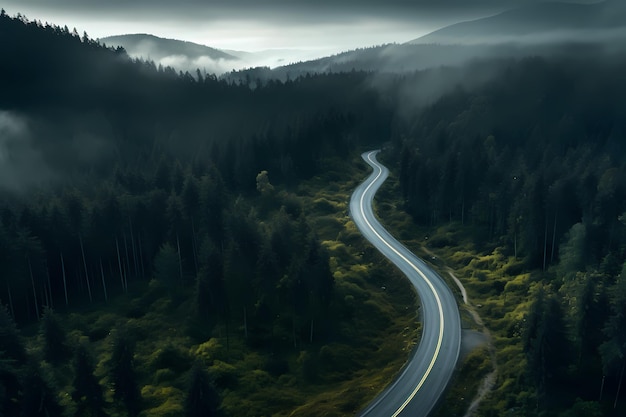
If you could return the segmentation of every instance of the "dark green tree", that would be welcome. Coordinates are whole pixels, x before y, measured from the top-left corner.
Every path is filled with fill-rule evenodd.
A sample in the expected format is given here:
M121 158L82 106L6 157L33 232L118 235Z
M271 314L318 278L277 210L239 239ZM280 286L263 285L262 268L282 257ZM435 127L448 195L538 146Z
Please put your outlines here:
M210 242L208 238L205 238L199 248L199 259L200 267L197 275L196 290L196 309L200 318L209 319L211 315L215 313L223 315L226 307L225 303L224 270L223 257L215 246Z
M538 404L543 405L547 395L552 393L552 389L563 382L567 367L570 363L570 345L566 336L566 327L563 310L556 296L547 294L541 289L538 293L526 319L526 326L523 338L523 345L528 363L528 373L536 388Z
M57 395L47 382L42 374L42 370L35 364L31 364L27 366L23 384L24 389L22 395L22 416L27 417L44 417L61 416L63 413L63 409L58 402Z
M66 334L53 310L49 308L45 308L40 324L40 334L43 338L43 348L44 358L51 363L58 363L69 357L70 350L66 342Z
M155 270L154 279L163 284L170 286L174 286L178 283L180 283L180 272L181 266L178 252L176 248L169 243L165 243L160 249L154 261L154 268Z
M4 352L5 356L9 359L15 360L18 366L25 364L27 357L26 352L21 335L16 325L7 309L5 305L0 305L0 351Z
M6 357L4 352L0 350L0 416L15 416L19 415L19 410L20 406L19 401L20 392L22 389L19 370L16 365L16 360L11 358Z
M133 417L138 415L141 409L141 395L138 384L134 364L134 353L135 345L127 330L123 329L118 329L113 338L112 355L109 364L110 379L113 387L114 395L115 400L121 402L126 410L129 416Z
M76 405L75 417L106 417L105 408L106 404L103 396L103 392L102 388L94 374L94 366L92 357L85 344L80 344L75 352L73 390L71 394L72 399Z
M604 333L607 339L599 348L603 363L604 371L607 375L617 375L624 374L619 371L624 369L626 362L626 332L623 330L626 329L626 262L621 273L611 291L610 306L610 314L607 322L604 328Z
M209 375L201 361L195 361L190 372L188 393L185 402L185 416L190 417L207 417L220 416L219 408L220 402L218 393L217 393Z

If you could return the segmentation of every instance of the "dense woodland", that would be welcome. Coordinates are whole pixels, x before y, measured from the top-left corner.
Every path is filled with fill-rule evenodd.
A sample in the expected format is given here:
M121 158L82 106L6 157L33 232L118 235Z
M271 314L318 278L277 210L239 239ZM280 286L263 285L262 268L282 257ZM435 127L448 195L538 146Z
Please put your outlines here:
M329 158L348 160L362 148L389 142L384 157L397 170L404 207L418 224L428 227L455 221L467 229L478 247L497 247L519 260L543 285L520 328L510 330L523 342L528 371L512 390L532 394L524 399L510 395L504 408L522 414L567 412L572 402L557 395L568 390L584 401L596 400L601 376L621 381L626 351L626 283L621 274L626 260L626 212L624 158L626 62L614 59L589 62L579 58L498 60L475 63L463 69L436 69L401 75L356 72L310 75L284 81L258 80L248 71L223 80L203 73L181 73L128 57L123 49L110 49L72 30L0 14L0 160L2 167L0 215L0 415L105 415L112 410L96 377L91 341L110 335L114 341L106 369L118 415L140 415L142 404L133 361L134 337L124 328L111 329L71 347L58 314L116 298L140 286L155 296L192 297L194 315L186 326L190 338L206 339L208 327L220 330L225 338L243 338L250 347L277 353L272 372L284 373L280 352L305 344L326 343L341 338L340 324L330 318L345 309L346 298L337 298L328 256L293 189L299 182L316 176ZM186 415L219 413L219 393L227 387L209 377L202 363L195 362L187 374ZM73 371L71 405L59 404L48 369L67 365ZM27 350L17 328L37 324L41 346Z
M535 388L536 408L553 410L561 407L558 393L571 392L587 400L598 400L603 375L611 382L613 396L622 380L626 353L625 334L626 202L625 138L626 126L626 83L621 75L626 67L625 61L590 63L575 59L557 63L530 57L507 69L475 91L456 90L418 113L394 135L394 159L399 161L399 177L406 209L418 223L428 226L457 221L469 229L474 243L479 248L499 247L504 254L524 261L524 269L535 271L535 280L543 284L521 330L528 371L519 391L527 384ZM453 244L444 240L435 245Z

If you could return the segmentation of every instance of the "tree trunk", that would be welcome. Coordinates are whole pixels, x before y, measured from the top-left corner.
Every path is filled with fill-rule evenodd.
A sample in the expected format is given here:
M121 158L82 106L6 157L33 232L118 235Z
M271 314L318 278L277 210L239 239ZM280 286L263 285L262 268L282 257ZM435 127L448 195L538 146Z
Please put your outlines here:
M194 223L193 218L191 218L192 236L192 244L194 259L195 272L197 275L198 271L198 256L197 251L198 253L196 238Z
M7 288L9 300L9 304L12 316L15 321L15 316L14 307L13 303L11 290L8 281L7 283Z
M49 269L47 261L46 262L46 272L48 285L49 299L50 307L53 308L54 308L53 304L51 288L51 282Z
M315 319L311 318L310 327L310 343L313 343L313 336L314 324L314 320Z
M30 274L33 292L34 298L34 302L37 319L38 320L40 319L39 315L39 311L37 298L35 286L34 279L30 258L26 258L28 259L28 263Z
M620 378L619 382L615 399L614 404L614 409L616 408L620 392L623 378L624 372L624 368L626 363L623 360L622 368L620 374Z
M123 292L127 292L127 288L125 284L124 275L123 273L121 260L119 248L119 244L117 236L116 237L116 245L118 261L121 283Z
M248 333L247 318L247 311L245 305L243 309L244 317L244 331L245 339L249 338L248 337Z
M48 293L47 285L44 281L44 285L42 290L43 292L42 296L42 300L44 300L44 306L50 308Z
M544 236L543 255L543 271L547 270L546 269L547 248L547 231L548 229L547 218L545 222L544 232Z
M602 400L603 392L605 381L605 375L603 375L601 383L600 392L599 402L603 401Z
M463 197L462 201L461 216L462 225L464 225L464 221L465 205L465 201Z
M130 216L129 215L129 220L131 239L131 245L133 256L134 265L135 271L135 276L139 276L139 270L137 258L136 249L134 238L132 223Z
M124 231L123 233L124 245L125 249L126 261L126 284L127 286L128 277L130 274L131 270L130 263L130 259L127 242L126 235Z
M554 257L555 247L556 243L555 240L556 236L557 220L557 211L555 210L554 224L553 228L552 245L551 250L550 263L552 264Z
M103 271L102 260L100 257L100 269L103 287L105 299L108 303L108 297L105 280L104 272Z
M86 276L85 278L86 280L89 298L91 303L93 302L91 290L90 285L89 275L87 269L86 262L83 245L82 238L79 234L79 239L83 261L84 268Z
M142 278L146 279L145 278L145 273L143 257L142 249L141 234L140 232L138 235L139 256L140 265L142 274Z
M179 237L178 233L176 234L177 240L177 248L178 252L179 264L180 282L182 286L183 280L182 261L181 252L180 248Z
M68 305L68 299L67 288L66 277L66 273L64 265L64 260L62 252L60 254L62 266L62 271L64 288L64 292L66 304L67 307Z

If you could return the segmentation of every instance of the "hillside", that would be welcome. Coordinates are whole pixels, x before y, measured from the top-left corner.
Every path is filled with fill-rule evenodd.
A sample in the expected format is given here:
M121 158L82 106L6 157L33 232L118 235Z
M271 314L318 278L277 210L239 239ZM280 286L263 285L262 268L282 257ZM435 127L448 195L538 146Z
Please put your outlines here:
M183 55L192 60L196 60L205 57L214 60L237 60L237 57L220 50L191 42L162 38L147 34L129 34L125 35L111 36L99 39L100 43L106 44L110 46L122 46L131 56L140 56L146 60L151 59L155 61L160 61L168 56Z
M130 56L153 61L157 64L174 67L178 70L187 71L194 74L197 69L210 74L219 74L243 66L239 57L214 48L190 42L171 39L162 38L147 34L130 34L126 35L111 36L99 39L101 43L111 46L122 46Z
M392 379L401 366L418 336L414 294L398 275L390 276L377 257L368 252L345 211L349 191L366 174L360 164L337 163L380 134L379 119L366 114L378 110L378 99L363 86L364 73L318 77L250 89L250 85L191 76L128 57L122 49L110 49L66 29L0 14L0 48L6 52L0 66L0 268L0 415L54 415L168 416L220 414L226 416L272 413L309 416L324 408L354 414ZM193 402L196 395L208 401Z
M581 42L617 37L623 39L626 35L626 7L618 1L607 1L593 4L584 4L549 2L538 2L489 17L455 24L438 30L409 42L411 44L492 44L513 42L536 43L547 43L567 40Z
M541 409L546 415L565 416L579 415L618 416L624 414L624 392L620 389L625 348L623 331L626 303L625 290L626 207L625 124L624 120L626 85L622 76L626 62L567 60L563 62L529 58L508 67L476 89L458 89L399 121L390 160L398 163L400 188L405 209L422 229L410 236L428 236L427 241L418 239L414 246L428 248L450 268L464 284L492 335L497 376L493 391L478 411L482 415L530 415ZM600 402L598 392L602 380L605 384Z
M479 329L489 334L483 347L467 351L447 398L441 401L440 416L465 415L485 374L493 376L476 414L491 416L619 417L626 413L623 373L626 350L626 106L626 66L621 43L557 43L537 49L521 47L513 55L508 44L487 48L495 55L416 71L376 71L425 51L443 61L458 59L458 46L390 45L338 55L341 64L316 75L303 66L293 73L260 69L217 77L199 72L192 75L129 56L123 48L107 47L67 28L0 14L0 304L0 415L193 416L197 415L352 416L392 380L420 336L418 300L407 284L362 238L347 212L349 194L368 171L357 155L365 149L378 149L393 174L376 199L375 209L386 227L448 277L455 276L465 286L471 304L459 302L466 331Z

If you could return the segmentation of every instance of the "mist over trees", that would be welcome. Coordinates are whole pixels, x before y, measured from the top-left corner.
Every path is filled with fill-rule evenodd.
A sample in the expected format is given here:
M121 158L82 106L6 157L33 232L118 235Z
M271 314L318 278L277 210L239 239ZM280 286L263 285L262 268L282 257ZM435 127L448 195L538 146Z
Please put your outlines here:
M110 49L73 30L0 14L0 173L0 336L0 410L7 415L28 415L33 397L52 414L63 408L50 394L55 388L48 371L64 367L73 373L70 411L105 416L111 409L138 416L144 404L136 379L141 365L134 362L134 339L122 328L116 328L110 358L99 372L88 341L72 347L56 314L110 301L145 283L151 296L168 296L175 305L181 294L192 294L194 315L190 318L189 337L204 340L211 325L224 329L225 338L277 354L271 370L279 375L287 365L279 359L281 351L333 340L340 333L332 313L342 309L332 301L335 287L329 256L292 191L300 180L314 178L331 158L345 160L363 148L387 142L384 158L397 171L404 208L420 226L432 227L455 221L468 229L477 247L496 246L536 273L541 286L525 319L521 336L529 373L520 377L520 388L532 392L534 404L510 398L509 409L563 411L589 401L597 397L597 383L605 376L613 382L622 379L626 349L624 335L626 219L625 132L626 61L619 59L539 58L486 60L461 68L440 68L398 75L357 72L309 74L282 81L244 71L222 79L200 72L190 75L129 58L123 49ZM219 411L219 381L212 381L200 362L179 361L186 376L185 414L194 416ZM17 324L40 324L41 358L27 352ZM306 380L316 378L316 358L305 350L299 359ZM623 399L615 384L606 393ZM111 403L103 389L112 389Z
M399 178L406 209L419 224L435 226L456 221L470 230L475 244L478 248L496 247L505 255L520 259L528 270L538 271L536 280L543 285L525 319L523 342L527 360L526 386L532 387L538 409L557 410L570 394L588 401L596 401L600 382L606 380L617 405L622 377L624 346L617 331L624 303L620 297L626 244L625 212L626 170L624 149L626 83L619 74L626 66L624 61L583 62L579 60L553 61L529 58L504 68L490 81L472 91L461 89L446 94L440 100L407 118L395 130L392 160L399 160Z

